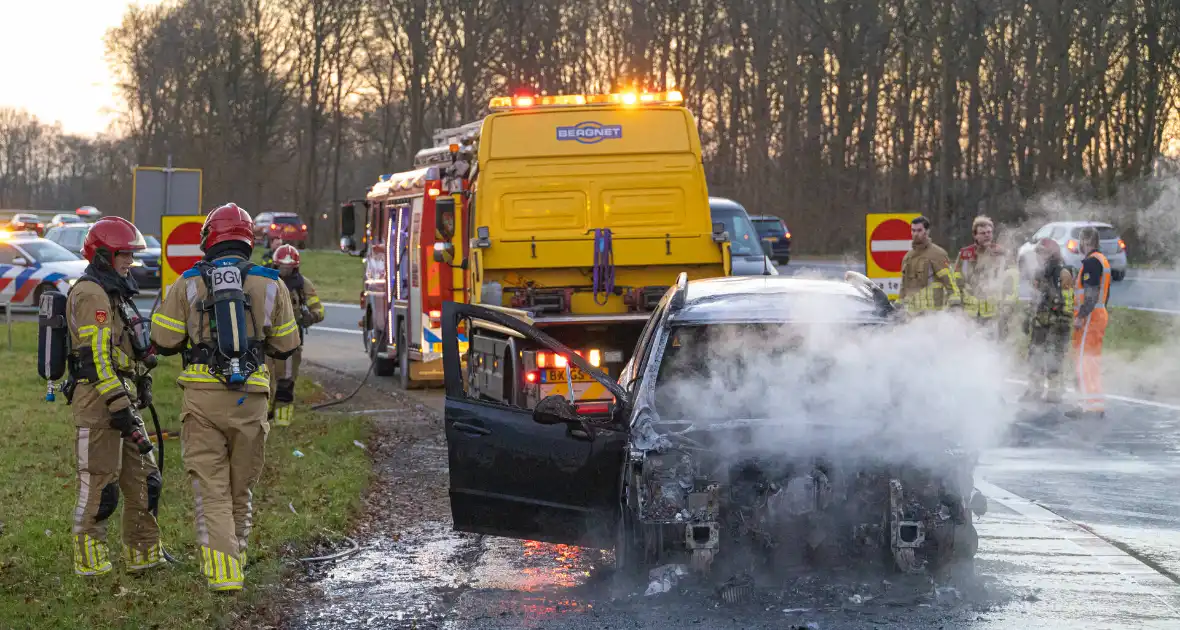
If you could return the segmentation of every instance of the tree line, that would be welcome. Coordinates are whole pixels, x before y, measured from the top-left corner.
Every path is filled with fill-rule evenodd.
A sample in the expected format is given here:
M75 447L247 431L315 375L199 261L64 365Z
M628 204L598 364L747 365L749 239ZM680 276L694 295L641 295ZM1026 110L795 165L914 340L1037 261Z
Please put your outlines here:
M87 202L118 207L129 204L130 163L203 168L206 200L236 200L251 211L297 210L325 243L330 242L336 203L362 195L380 174L406 169L436 128L459 125L485 115L488 98L528 88L539 93L597 93L629 87L681 90L698 119L711 194L734 197L751 211L785 217L801 251L836 252L861 248L864 212L923 212L945 239L962 241L973 216L984 211L1002 222L1021 222L1034 195L1063 187L1084 198L1103 198L1151 173L1172 135L1180 73L1180 3L1165 0L173 0L153 7L130 7L106 42L125 105L115 136L93 142L63 136L37 124L0 115L0 205Z

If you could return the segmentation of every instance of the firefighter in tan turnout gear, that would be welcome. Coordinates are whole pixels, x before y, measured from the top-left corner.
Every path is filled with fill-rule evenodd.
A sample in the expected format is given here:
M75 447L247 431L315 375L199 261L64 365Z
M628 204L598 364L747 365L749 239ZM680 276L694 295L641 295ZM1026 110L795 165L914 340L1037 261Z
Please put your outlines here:
M231 202L208 213L202 229L201 247L205 257L173 284L152 318L151 337L161 354L183 353L185 366L177 381L183 392L181 441L185 468L194 486L197 539L201 549L201 567L211 589L218 591L241 590L244 582L243 564L252 522L251 490L263 471L265 441L270 428L266 418L271 379L264 355L284 359L298 348L301 338L292 312L290 296L277 271L251 263L254 228L249 214Z
M71 350L68 356L69 378L63 390L72 407L76 428L77 471L80 486L72 530L74 571L87 577L112 571L105 525L116 509L121 492L124 499L122 522L123 555L128 571L140 571L165 563L156 516L163 481L152 454L153 446L134 407L145 408L151 403L150 377L146 376L156 359L151 354L146 320L141 319L132 299L139 292L129 273L135 251L146 249L144 238L132 223L118 217L104 217L95 223L84 240L83 255L90 263L81 279L69 290L65 308Z
M912 249L903 257L899 298L909 315L916 315L961 305L959 290L955 282L948 254L944 249L931 241L929 233L930 223L926 217L917 217L911 221Z
M960 250L954 266L954 279L961 292L964 313L985 326L991 335L999 335L1014 307L1019 302L1019 276L1015 265L1010 264L1007 252L993 240L994 222L986 216L977 216L972 225L972 244Z
M277 248L273 255L274 266L278 268L281 277L291 296L292 308L300 329L301 341L308 327L324 320L324 309L313 283L300 273L300 254L294 246L287 244ZM295 384L300 366L302 345L302 340L299 348L285 360L268 359L272 378L271 418L276 426L289 426L293 418Z

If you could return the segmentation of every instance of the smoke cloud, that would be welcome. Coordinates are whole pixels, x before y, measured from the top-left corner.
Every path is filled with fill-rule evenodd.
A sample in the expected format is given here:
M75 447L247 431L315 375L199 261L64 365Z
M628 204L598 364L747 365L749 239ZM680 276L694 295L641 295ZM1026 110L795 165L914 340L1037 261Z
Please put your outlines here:
M1000 444L1009 425L1016 420L1016 409L1004 401L1010 375L1017 371L1010 352L987 338L980 326L950 314L940 313L885 328L869 325L824 323L854 318L858 310L840 300L805 301L785 294L773 308L799 324L756 326L717 325L677 332L679 347L668 350L657 386L656 409L662 420L694 419L712 422L745 419L760 419L744 443L722 443L736 457L750 448L801 456L837 453L847 461L885 457L896 463L931 465L944 459L947 447L978 451Z

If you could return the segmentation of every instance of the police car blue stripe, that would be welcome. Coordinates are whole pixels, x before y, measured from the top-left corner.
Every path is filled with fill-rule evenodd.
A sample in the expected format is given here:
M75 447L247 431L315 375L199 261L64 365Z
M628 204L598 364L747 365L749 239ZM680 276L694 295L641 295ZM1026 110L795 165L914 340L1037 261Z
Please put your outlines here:
M424 336L427 342L432 343L439 343L443 340L438 336L428 329L424 329Z

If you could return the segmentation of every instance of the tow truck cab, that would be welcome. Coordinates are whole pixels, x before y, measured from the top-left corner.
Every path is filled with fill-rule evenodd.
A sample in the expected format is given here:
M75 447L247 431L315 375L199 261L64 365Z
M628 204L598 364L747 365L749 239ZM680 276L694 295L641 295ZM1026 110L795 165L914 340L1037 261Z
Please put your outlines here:
M723 225L712 222L697 126L678 91L653 94L621 94L494 98L491 113L480 125L469 126L461 142L475 158L464 205L463 235L466 301L506 309L576 351L592 365L613 376L626 364L648 317L681 271L691 280L731 275L728 237ZM471 331L468 377L480 398L529 407L554 394L572 397L583 414L608 414L615 398L599 383L579 369L567 370L564 359L502 330L483 328Z

